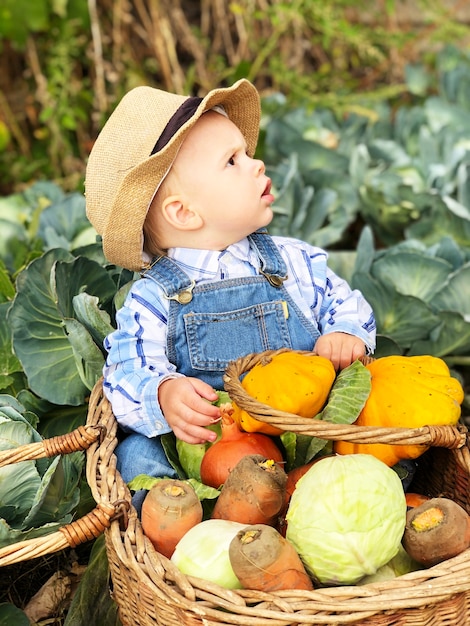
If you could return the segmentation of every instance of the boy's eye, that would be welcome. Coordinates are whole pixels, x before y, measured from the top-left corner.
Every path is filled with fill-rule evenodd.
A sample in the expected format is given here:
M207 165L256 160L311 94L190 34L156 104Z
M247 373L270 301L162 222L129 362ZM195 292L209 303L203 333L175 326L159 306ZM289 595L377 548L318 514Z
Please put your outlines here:
M227 163L229 165L233 165L231 166L235 165L235 157L233 156L231 157L230 157Z

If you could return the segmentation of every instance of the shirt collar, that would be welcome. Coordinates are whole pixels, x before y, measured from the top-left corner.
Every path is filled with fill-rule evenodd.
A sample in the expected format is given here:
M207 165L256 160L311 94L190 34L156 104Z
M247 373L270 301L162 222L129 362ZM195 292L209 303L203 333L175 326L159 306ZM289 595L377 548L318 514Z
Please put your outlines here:
M182 269L194 278L201 277L210 278L219 274L220 264L223 260L223 256L230 255L240 261L247 262L253 266L258 268L259 263L257 255L251 248L248 238L245 238L233 244L232 244L222 251L216 251L187 248L170 248L167 253L169 257L180 265Z

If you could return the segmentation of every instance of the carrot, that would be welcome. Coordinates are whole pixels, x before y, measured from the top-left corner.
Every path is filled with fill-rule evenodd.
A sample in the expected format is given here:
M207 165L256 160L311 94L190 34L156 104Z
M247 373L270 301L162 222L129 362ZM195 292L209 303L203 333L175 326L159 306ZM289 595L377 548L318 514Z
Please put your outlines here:
M274 525L277 521L285 501L285 488L287 476L282 467L273 460L255 454L243 457L232 470L224 484L216 502L211 517L215 519L224 519L239 522L245 524L263 524Z
M412 492L405 492L406 503L408 508L414 508L428 501L431 497L425 495Z
M189 529L202 521L203 511L201 503L190 483L176 479L162 479L151 488L144 500L141 513L141 521L143 530L158 552L170 558L173 553L178 542Z
M406 524L402 542L403 546L408 554L416 561L426 567L432 566L457 555L470 547L470 517L463 507L449 498L431 498L422 504L408 510Z
M238 532L229 545L229 558L234 572L244 588L249 589L269 592L284 589L294 589L313 590L313 584L305 569L301 560L293 545L274 528L267 525L257 524L249 526Z

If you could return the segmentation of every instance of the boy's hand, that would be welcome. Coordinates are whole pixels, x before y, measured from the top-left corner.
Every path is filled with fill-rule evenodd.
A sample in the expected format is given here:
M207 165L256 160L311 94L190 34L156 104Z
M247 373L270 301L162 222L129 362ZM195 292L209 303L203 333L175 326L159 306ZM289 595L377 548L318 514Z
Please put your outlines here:
M361 339L353 335L341 332L335 332L323 335L318 339L314 347L314 351L319 355L329 359L333 364L336 370L344 369L357 359L365 355L365 344Z
M211 386L197 378L187 377L179 377L163 381L159 387L158 396L161 409L167 422L172 429L176 437L188 443L193 444L205 443L207 441L215 441L217 434L204 427L220 419L220 408L209 403L217 400L217 394Z

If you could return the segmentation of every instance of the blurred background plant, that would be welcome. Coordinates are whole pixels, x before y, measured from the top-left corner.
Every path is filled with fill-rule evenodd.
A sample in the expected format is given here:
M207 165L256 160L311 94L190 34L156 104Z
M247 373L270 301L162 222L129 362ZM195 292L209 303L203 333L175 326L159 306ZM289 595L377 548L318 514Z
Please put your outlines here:
M468 45L470 34L470 9L464 0L446 0L405 2L397 0L198 0L34 0L2 0L0 26L0 193L9 193L39 177L57 181L66 191L80 188L87 155L100 127L124 92L137 84L146 83L180 93L198 94L221 84L230 84L242 76L251 79L263 94L284 93L291 105L306 102L311 106L326 106L336 111L362 103L364 93L377 100L409 97L404 84L406 66L419 61L433 67L436 52L449 42L462 48ZM421 85L421 90L432 89L433 85Z

